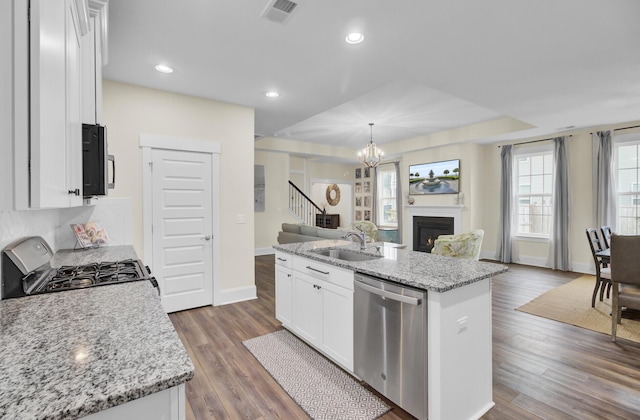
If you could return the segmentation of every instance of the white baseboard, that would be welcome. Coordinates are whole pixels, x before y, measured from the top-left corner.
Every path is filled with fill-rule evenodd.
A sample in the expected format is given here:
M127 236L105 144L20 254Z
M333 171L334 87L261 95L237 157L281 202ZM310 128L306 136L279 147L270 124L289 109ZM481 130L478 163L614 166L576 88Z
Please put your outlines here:
M257 256L268 255L275 254L275 250L271 247L267 247L269 248L255 248L254 255Z
M215 305L222 305L234 303L244 301L250 300L257 299L257 290L255 285L251 285L253 286L248 286L229 289L221 290L219 293L219 297L216 301Z
M589 263L572 263L572 271L574 272L586 274L595 275L595 269L593 268L593 264Z
M535 266L545 268L551 268L546 264L547 262L545 258L526 256L520 256L518 260L513 260L512 262L517 264ZM571 262L571 272L586 274L595 275L595 271L592 263L585 263ZM496 251L481 251L480 257L481 259L496 260Z

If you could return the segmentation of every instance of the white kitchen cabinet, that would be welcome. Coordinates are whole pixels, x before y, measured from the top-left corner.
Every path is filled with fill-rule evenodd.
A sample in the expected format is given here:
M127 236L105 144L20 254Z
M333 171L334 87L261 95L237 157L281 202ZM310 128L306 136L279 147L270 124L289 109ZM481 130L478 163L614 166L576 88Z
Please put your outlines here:
M89 0L89 26L87 35L82 38L82 99L83 109L82 122L89 124L103 124L102 109L102 67L107 64L107 32L108 0Z
M293 295L294 291L293 284L292 256L285 253L276 252L275 276L276 302L280 302L276 306L276 318L285 326L289 328L293 328L293 305L294 299Z
M82 205L82 124L85 114L94 116L90 123L101 122L102 81L101 66L106 62L107 0L10 0L2 2L0 13L0 54L5 58L0 65L0 86L3 94L0 100L0 146L4 152L0 156L0 174L5 186L0 190L0 209L17 210L32 208L62 208ZM92 72L93 81L89 82L85 74L85 63L94 61ZM92 22L93 43L88 42L89 14ZM93 46L93 50L87 49L87 43ZM84 110L87 102L91 110Z
M28 18L28 3L20 0L0 1L0 66L0 133L0 178L3 184L0 190L0 210L19 210L28 208L29 176L28 170L29 148L29 102L28 53L29 49Z
M293 325L295 333L310 343L317 347L320 345L321 340L320 336L321 332L321 288L325 283L301 273L295 271L294 276L294 321Z
M321 322L322 328L320 349L340 364L352 371L354 367L353 303L353 291L328 283L322 285Z
M347 370L353 373L353 272L348 270L299 256L287 256L293 260L293 292L291 296L276 292L276 311L277 315L283 309L293 305L293 317L292 328L285 324L290 330L311 345ZM278 264L276 264L276 280L278 277Z
M81 0L32 0L30 8L30 193L30 208L57 208L79 206L83 205L82 188L82 149L81 56L82 28L87 26L86 3Z

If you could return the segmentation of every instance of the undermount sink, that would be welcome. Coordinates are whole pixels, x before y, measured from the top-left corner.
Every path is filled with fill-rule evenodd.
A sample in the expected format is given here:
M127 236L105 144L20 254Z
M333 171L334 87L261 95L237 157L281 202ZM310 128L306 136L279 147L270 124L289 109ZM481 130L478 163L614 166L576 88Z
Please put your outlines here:
M366 261L381 258L381 256L369 254L360 253L346 250L334 249L326 249L324 250L311 251L317 254L346 261Z

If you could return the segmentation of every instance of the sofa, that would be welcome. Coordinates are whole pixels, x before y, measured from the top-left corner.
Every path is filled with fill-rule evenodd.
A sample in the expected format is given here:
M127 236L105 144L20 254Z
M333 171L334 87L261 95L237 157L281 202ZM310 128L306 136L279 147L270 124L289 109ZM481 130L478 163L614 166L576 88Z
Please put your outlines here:
M342 236L346 234L349 230L345 229L333 229L311 226L302 224L282 223L282 229L278 234L277 240L279 244L283 244L314 241L325 239L343 239ZM350 238L346 240L351 240Z

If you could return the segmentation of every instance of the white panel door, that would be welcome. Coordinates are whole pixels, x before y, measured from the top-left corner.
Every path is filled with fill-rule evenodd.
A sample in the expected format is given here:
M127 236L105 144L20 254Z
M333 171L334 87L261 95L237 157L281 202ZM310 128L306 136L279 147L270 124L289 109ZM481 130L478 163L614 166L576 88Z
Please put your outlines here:
M212 225L212 155L207 153L176 151L154 149L152 153L153 235L153 258L152 271L159 283L163 307L168 313L213 304L213 254Z

